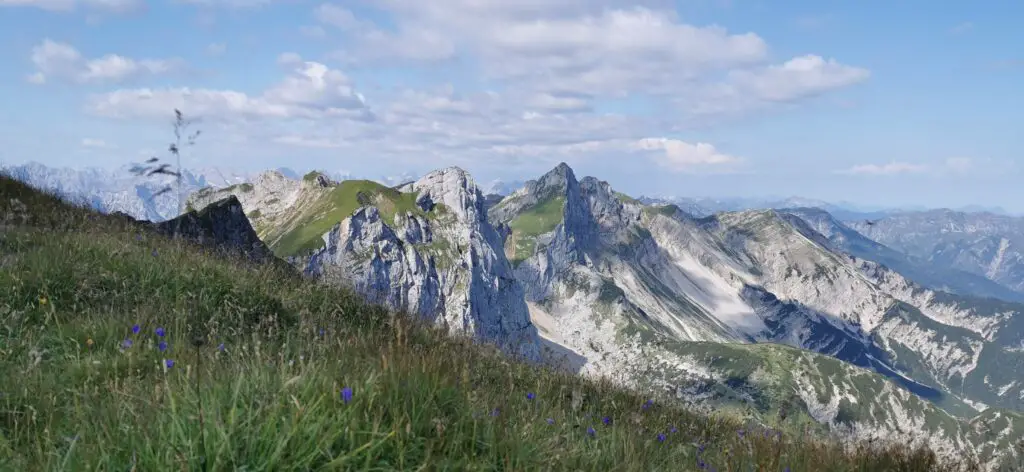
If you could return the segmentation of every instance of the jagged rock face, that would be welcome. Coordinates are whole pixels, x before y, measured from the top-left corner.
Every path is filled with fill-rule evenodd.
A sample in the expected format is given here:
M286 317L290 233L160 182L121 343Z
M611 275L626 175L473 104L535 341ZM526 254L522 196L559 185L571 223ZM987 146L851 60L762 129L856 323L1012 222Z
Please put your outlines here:
M1024 218L998 215L987 213L965 213L945 210L908 213L889 216L870 223L863 221L849 221L849 226L871 239L903 252L943 267L961 270L985 277L1017 292L1024 293Z
M151 224L156 231L171 237L187 239L199 244L225 252L241 253L253 260L259 262L274 260L272 253L256 234L245 215L239 201L232 196L208 205L198 212L192 211L170 220Z
M919 284L929 288L962 295L987 297L1016 302L1024 302L1024 293L1014 291L980 275L953 268L941 264L905 254L868 238L837 220L827 212L818 209L804 208L784 210L802 219L816 231L824 236L838 249L860 259L870 260L884 265Z
M375 207L363 207L334 227L325 237L326 246L312 256L306 268L307 273L340 284L348 285L369 298L397 310L419 314L447 327L453 332L467 334L496 343L508 351L532 360L539 359L539 346L536 328L531 324L522 288L513 275L511 267L502 250L501 236L486 220L483 197L468 174L456 167L431 173L402 189L416 193L416 207L427 216L410 213L395 215L395 221L390 226Z
M505 252L516 252L520 260L515 273L526 289L534 319L544 336L582 357L575 365L587 374L618 376L626 385L656 378L655 384L696 366L681 361L673 346L680 341L777 342L822 353L883 373L904 387L877 406L895 415L889 418L863 417L852 422L837 410L845 394L855 403L875 403L868 391L855 391L857 382L850 382L848 393L819 388L822 400L803 399L810 415L833 428L858 437L893 436L905 428L946 454L972 452L961 423L948 412L969 416L989 404L1018 407L1017 388L995 365L1018 365L1014 346L998 339L1013 331L1022 332L1012 321L1020 305L990 306L923 288L879 264L845 255L837 244L794 215L771 210L724 213L698 220L671 206L650 207L612 192L608 184L589 177L577 183L570 169L561 166L507 198L489 211L494 224L510 226ZM929 407L944 425L936 429L913 417L920 399L913 394L941 400L943 410ZM546 202L565 201L556 225L535 224ZM524 258L517 239L532 228L535 244ZM650 365L653 357L670 366L653 373L636 367Z
M71 202L82 204L104 213L123 212L134 219L158 222L178 216L180 211L175 179L158 180L152 177L137 177L126 167L111 170L98 168L74 169L49 167L36 163L29 164L0 168L0 171L34 187L53 192ZM207 186L220 187L228 185L228 181L239 181L244 177L233 175L224 175L215 169L201 170L187 170L183 170L182 191L184 196ZM173 191L160 193L168 185Z

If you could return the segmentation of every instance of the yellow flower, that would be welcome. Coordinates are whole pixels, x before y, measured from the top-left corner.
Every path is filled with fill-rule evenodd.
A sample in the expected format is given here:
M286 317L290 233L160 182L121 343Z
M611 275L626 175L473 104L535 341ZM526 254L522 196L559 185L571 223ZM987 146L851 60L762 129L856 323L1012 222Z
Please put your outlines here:
M39 304L45 306L48 302L48 301L47 297L43 296L40 296L39 299Z
M92 347L94 343L94 341L90 338L88 338L86 342L86 343L88 347Z

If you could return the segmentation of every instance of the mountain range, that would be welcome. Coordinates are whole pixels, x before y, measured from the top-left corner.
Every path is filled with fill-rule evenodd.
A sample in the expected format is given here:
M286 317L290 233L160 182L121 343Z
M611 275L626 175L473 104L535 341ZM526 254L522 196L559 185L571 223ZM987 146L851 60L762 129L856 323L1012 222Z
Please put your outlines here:
M892 214L873 221L844 218L800 200L773 208L702 212L660 199L633 199L593 176L580 179L563 163L505 196L492 184L486 193L461 168L440 169L407 183L390 186L370 180L343 180L326 174L268 171L232 185L209 185L191 194L187 207L198 212L230 201L241 208L261 244L314 280L349 287L374 302L428 319L450 331L496 343L511 354L640 389L663 389L696 409L728 411L769 424L806 425L843 438L923 441L942 456L974 456L994 471L1022 460L1015 444L1024 438L1024 323L1021 287L1017 282L1019 221L1013 217L947 211Z

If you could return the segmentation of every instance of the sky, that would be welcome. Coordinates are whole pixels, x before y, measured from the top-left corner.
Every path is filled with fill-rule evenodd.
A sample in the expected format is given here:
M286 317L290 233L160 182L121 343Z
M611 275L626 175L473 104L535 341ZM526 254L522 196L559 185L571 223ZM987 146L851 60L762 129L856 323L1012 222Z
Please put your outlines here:
M444 166L462 166L479 182L527 180L565 161L580 175L594 175L630 195L738 197L796 196L879 206L957 207L982 204L1024 212L1024 124L1024 3L1016 1L936 2L745 0L201 0L0 0L0 158L0 165L34 161L53 166L115 167L156 155L165 158L176 107L202 134L185 152L185 165L251 172L280 167L367 176L418 175Z

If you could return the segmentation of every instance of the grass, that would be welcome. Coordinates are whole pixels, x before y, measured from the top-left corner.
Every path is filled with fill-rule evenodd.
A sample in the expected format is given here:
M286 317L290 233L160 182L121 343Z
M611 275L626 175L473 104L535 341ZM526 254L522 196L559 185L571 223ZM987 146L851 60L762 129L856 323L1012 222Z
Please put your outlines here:
M512 233L509 242L514 245L511 251L510 263L516 264L532 256L536 249L536 237L554 230L563 219L565 196L555 196L539 202L530 208L522 212L508 223Z
M351 215L359 208L366 205L376 206L386 222L393 225L395 215L410 212L427 215L415 205L416 194L401 192L370 180L348 180L341 183L332 189L311 207L293 216L291 221L286 222L283 226L287 230L270 248L280 257L304 255L323 247L322 235L327 232L335 225Z
M287 271L209 255L202 248L166 239L125 221L88 212L0 176L0 462L0 470L601 470L698 470L701 464L720 470L809 471L909 471L956 470L936 463L929 451L898 446L848 451L824 440L748 428L727 417L695 415L674 404L594 381L512 361L488 347L450 336L405 317L366 304L348 292L307 282Z

